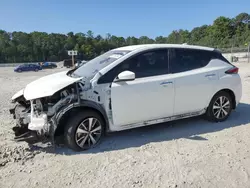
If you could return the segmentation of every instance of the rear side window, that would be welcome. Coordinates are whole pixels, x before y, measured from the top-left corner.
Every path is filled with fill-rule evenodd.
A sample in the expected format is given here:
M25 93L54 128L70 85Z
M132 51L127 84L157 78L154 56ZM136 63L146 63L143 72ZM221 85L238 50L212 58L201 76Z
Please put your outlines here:
M235 65L233 65L220 53L218 53L217 58L233 66Z
M187 49L173 49L171 52L170 65L170 69L171 73L176 73L188 71L196 69L201 68L207 65L210 61L212 59L216 56L215 55L213 52L203 50Z

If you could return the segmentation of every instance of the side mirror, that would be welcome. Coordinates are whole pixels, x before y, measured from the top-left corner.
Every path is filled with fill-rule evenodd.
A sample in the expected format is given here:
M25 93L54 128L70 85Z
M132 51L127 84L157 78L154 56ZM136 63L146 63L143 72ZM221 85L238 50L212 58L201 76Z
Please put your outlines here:
M124 71L120 73L115 80L115 82L124 81L131 81L135 79L135 73L130 71Z

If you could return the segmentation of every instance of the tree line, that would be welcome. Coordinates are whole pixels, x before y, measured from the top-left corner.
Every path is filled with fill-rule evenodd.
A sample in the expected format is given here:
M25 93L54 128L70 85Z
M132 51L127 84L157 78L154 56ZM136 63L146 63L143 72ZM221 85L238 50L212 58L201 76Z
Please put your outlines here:
M77 33L69 32L68 34L64 34L40 32L35 31L30 33L20 32L19 31L11 32L0 30L0 63L15 62L29 62L52 61L59 61L68 58L67 50L77 50L79 53L78 58L81 59L88 60L111 49L118 47L129 45L159 43L167 43L178 44L185 43L206 46L223 49L224 48L238 47L238 48L242 47L246 48L250 41L250 14L246 13L241 13L233 18L229 18L221 16L214 20L213 24L193 28L191 31L181 29L172 31L168 36L159 36L153 39L146 36L142 36L138 38L131 36L126 38L107 34L106 36L96 35L96 37L92 31L85 33Z

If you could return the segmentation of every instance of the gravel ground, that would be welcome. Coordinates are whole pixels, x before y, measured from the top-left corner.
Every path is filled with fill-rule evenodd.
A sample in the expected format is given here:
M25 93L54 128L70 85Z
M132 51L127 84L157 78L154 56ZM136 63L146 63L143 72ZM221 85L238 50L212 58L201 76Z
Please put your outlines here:
M11 106L10 99L13 94L31 81L46 74L62 70L60 69L23 73L14 73L12 68L0 68L0 81L1 85L0 102L0 187L34 187L38 188L47 187L136 187L228 187L247 188L250 184L250 126L250 76L250 64L238 64L243 84L243 97L237 109L225 123L210 123L200 118L195 118L141 128L109 134L98 147L85 152L77 153L62 147L54 147L44 144L39 144L35 146L30 146L25 143L18 143L14 142L11 128L14 124L14 120L10 116L8 110Z

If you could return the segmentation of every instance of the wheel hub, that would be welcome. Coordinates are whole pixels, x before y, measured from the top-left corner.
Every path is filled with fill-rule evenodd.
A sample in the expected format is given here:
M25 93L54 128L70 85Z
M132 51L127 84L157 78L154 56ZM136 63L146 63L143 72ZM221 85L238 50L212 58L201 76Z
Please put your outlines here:
M222 119L226 117L229 113L230 107L230 103L229 99L225 96L221 96L214 102L213 107L213 112L214 116L218 119Z
M75 136L75 140L78 146L85 149L85 148L89 148L95 145L100 139L102 131L102 127L101 124L98 119L94 118L91 117L86 119L81 122L76 130Z

